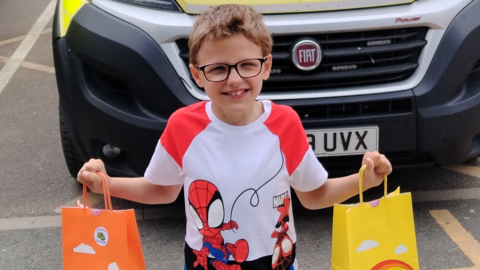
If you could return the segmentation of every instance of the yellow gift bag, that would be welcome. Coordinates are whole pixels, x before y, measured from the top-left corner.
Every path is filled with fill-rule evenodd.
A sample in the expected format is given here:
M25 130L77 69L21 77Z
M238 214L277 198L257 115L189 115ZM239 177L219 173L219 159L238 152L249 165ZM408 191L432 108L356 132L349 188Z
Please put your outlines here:
M364 165L360 170L359 176L360 204L349 205L335 204L334 209L332 247L332 270L419 270L415 231L414 224L411 194L407 193L400 194L399 188L387 196L387 177L384 182L385 189L383 198L369 202L363 202L362 185Z

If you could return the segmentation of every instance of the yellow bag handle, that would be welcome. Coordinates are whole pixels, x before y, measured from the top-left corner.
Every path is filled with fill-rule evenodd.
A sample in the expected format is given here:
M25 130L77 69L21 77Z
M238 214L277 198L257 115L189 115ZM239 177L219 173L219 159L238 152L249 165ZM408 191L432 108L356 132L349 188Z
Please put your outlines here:
M366 168L366 164L360 168L359 175L359 190L360 202L362 205L363 201L363 185L362 187L363 181L363 177L364 169ZM385 174L384 179L384 196L386 199L387 195L387 177Z

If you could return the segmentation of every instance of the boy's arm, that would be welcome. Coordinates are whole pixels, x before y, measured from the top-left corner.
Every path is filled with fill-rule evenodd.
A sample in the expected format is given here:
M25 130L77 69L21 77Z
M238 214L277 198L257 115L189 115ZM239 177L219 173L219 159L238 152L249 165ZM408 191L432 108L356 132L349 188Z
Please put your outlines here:
M319 209L332 206L336 203L340 203L358 194L359 192L359 183L358 174L354 174L344 177L327 179L323 185L314 190L306 192L295 190L298 197L303 206L309 209ZM381 184L385 176L391 173L392 169L391 165L387 158L377 152L368 152L363 156L362 166L366 164L363 180L363 191Z
M327 179L323 185L316 189L311 191L306 192L302 192L296 189L295 192L300 201L305 208L313 210L317 209L326 208L332 206L336 203L342 202L358 194L359 190L358 179L358 174L355 174L344 177L338 178L331 178Z
M147 181L145 177L129 178L111 177L109 180L110 193L112 197L117 197L145 204L166 204L174 202L177 198L183 185L162 186L153 184Z
M168 186L156 185L149 182L143 177L131 178L109 177L106 172L105 167L102 161L97 159L92 159L83 165L77 176L77 180L82 184L86 184L91 191L95 193L103 193L101 178L96 173L97 171L102 172L106 177L109 184L110 194L112 196L146 204L165 204L173 202L178 196L183 185L174 185Z

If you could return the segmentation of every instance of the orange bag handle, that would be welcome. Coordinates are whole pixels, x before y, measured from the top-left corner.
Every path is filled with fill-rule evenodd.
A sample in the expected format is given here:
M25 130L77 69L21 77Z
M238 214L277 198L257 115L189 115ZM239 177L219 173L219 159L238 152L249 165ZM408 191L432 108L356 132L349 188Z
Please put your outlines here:
M359 189L360 203L363 203L363 185L362 187L363 181L363 176L364 170L366 167L366 165L364 165L360 168L359 175ZM384 179L384 196L386 199L387 195L387 177L385 174Z
M96 170L96 174L101 178L103 190L105 206L105 210L113 211L113 207L112 206L110 193L109 189L108 182L105 175L101 172ZM83 184L83 191L84 209L88 206L89 209L92 209L88 198L87 189L87 185Z

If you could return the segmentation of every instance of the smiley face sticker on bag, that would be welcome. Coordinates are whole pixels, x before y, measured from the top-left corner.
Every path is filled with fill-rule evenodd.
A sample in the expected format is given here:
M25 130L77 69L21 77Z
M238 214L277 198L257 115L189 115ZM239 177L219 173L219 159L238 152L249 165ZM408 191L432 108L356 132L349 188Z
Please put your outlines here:
M101 246L103 246L107 245L108 241L108 234L107 230L103 227L99 227L95 230L94 234L94 238L97 244Z

